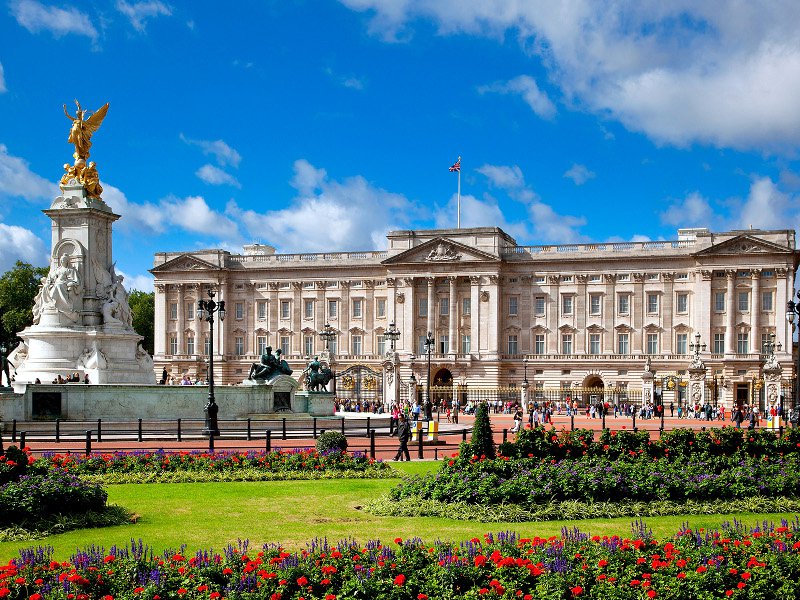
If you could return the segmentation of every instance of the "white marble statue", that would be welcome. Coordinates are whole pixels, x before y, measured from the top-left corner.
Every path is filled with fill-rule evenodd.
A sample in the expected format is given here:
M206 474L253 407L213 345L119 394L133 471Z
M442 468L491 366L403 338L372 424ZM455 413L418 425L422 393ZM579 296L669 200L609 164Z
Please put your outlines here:
M124 278L121 276L114 275L113 282L107 291L105 301L102 308L103 320L106 325L120 325L128 328L132 327L132 316L128 301L128 295L122 283Z
M92 370L94 369L103 370L107 369L108 364L105 355L98 347L97 342L93 342L92 348L85 348L82 354L77 361L77 366L82 368L85 370Z
M70 321L77 322L80 316L82 283L78 269L71 265L69 256L65 254L58 261L58 266L51 267L49 274L42 281L40 290L36 297L33 310L34 318L34 323L38 323L43 312L48 309L53 309Z

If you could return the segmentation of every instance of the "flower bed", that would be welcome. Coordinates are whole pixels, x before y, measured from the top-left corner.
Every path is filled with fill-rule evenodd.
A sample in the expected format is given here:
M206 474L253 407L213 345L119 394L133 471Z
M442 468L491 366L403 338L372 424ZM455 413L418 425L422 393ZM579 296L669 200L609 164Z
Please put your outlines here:
M235 480L251 481L285 479L340 478L376 478L397 476L388 464L370 459L360 452L349 454L336 451L321 453L311 449L298 449L287 451L277 450L270 452L261 451L179 452L129 452L97 453L89 455L67 454L48 455L36 461L50 467L85 476L94 476L108 483L121 482L127 483L152 482Z
M717 531L694 531L685 526L671 539L657 542L642 523L635 523L631 538L589 536L576 530L564 531L560 537L522 539L508 532L457 543L437 542L429 546L418 539L396 540L392 543L343 541L333 546L316 539L302 552L288 552L275 545L252 551L245 542L220 554L204 550L189 556L184 549L156 555L139 541L128 548L92 549L74 555L70 561L56 562L47 549L29 549L0 569L0 598L107 600L140 598L148 600L229 598L234 599L305 600L357 598L410 600L498 598L527 600L588 598L603 599L693 598L776 599L800 597L800 579L789 574L800 572L800 520L747 529L740 524L725 524Z

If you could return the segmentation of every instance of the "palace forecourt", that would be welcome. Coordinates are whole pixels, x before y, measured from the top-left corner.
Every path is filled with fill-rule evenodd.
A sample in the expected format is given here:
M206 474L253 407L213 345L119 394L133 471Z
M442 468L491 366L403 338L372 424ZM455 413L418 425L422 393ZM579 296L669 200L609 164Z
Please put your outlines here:
M212 289L227 303L228 318L214 323L215 379L222 384L239 384L269 345L298 373L317 354L336 371L335 394L341 400L389 402L424 396L429 380L432 398L449 402L488 399L607 401L640 403L658 399L664 404L758 405L764 414L775 404L791 405L794 369L791 325L785 320L785 303L792 297L798 258L793 230L741 230L715 233L703 228L680 229L671 241L522 246L499 227L389 232L386 251L280 254L267 245L247 245L240 255L219 249L156 254L152 273L155 278L155 370L173 380L206 378L209 326L197 316L197 303ZM387 334L392 323L401 332L393 353ZM430 331L434 344L428 353L424 341Z

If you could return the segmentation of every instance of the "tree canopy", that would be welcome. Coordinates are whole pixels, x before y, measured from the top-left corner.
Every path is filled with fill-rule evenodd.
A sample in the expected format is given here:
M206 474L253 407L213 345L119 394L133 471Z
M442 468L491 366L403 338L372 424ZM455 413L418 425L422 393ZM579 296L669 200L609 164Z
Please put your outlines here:
M129 294L129 305L132 312L133 326L135 331L144 337L142 344L144 348L152 356L154 352L154 292L144 292L137 290L132 290Z
M0 341L13 346L18 338L17 334L33 322L33 315L32 311L35 298L39 290L41 278L46 276L49 271L49 267L35 267L28 263L17 261L14 267L0 277Z

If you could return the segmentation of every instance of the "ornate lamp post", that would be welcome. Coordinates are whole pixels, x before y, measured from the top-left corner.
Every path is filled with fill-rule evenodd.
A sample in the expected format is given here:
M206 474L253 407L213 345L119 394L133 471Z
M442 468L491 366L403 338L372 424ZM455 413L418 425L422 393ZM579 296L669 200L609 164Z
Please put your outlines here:
M796 407L798 402L798 395L800 392L800 386L797 381L800 380L800 347L799 345L797 355L797 364L795 365L794 382L792 402L792 408ZM792 325L792 334L794 333L795 327L795 319L796 315L800 315L800 302L789 300L787 304L787 311L786 315L787 319ZM799 301L800 299L800 289L796 295ZM791 349L791 336L789 341Z
M426 415L430 419L431 411L430 385L431 375L431 357L432 351L435 345L435 341L432 332L428 331L426 338L423 343L427 357L427 369L426 392L426 402L425 407Z
M391 322L388 327L388 328L384 333L384 337L390 341L390 349L393 353L395 349L395 343L399 338L401 334L400 330L397 328L395 323Z
M218 314L220 322L225 320L225 303L222 299L217 303L214 299L216 293L212 290L208 290L209 300L201 299L198 304L197 316L200 320L204 320L209 323L209 364L208 369L209 387L208 402L204 409L205 423L202 433L209 436L209 450L214 451L214 437L220 434L217 421L218 407L215 401L214 390L213 358L214 348L214 313Z
M694 354L694 363L699 363L700 359L698 354L702 351L705 351L707 347L706 344L700 344L700 339L701 335L698 331L695 335L695 342L689 344L689 348Z
M327 322L324 327L318 334L325 342L325 347L330 355L330 345L331 341L335 339L337 334L335 329Z
M716 407L718 406L719 390L720 387L724 389L725 385L725 378L724 374L720 375L719 380L715 373L713 377L714 399L714 406Z

